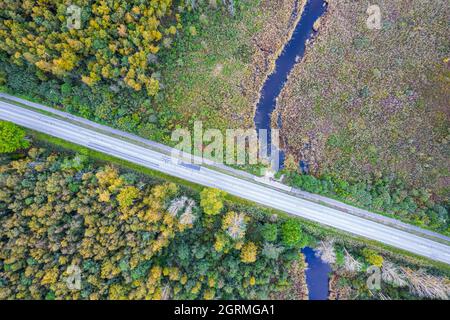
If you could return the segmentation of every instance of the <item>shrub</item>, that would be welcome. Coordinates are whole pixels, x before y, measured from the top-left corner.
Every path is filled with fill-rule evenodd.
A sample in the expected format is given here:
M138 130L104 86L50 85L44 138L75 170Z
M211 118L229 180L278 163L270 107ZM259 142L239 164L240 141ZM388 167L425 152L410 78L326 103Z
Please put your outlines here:
M366 248L362 251L362 255L363 255L367 263L381 268L384 260L382 256L377 254L375 251Z
M277 226L276 224L269 223L265 223L261 228L261 234L264 240L269 242L273 242L276 241L278 235L278 231Z
M290 218L283 223L281 229L282 240L283 244L289 247L304 247L306 244L306 237L303 235L300 222L294 218Z
M23 129L12 123L4 121L0 121L0 153L10 153L22 148L26 148L29 146L29 142L25 138L25 132Z

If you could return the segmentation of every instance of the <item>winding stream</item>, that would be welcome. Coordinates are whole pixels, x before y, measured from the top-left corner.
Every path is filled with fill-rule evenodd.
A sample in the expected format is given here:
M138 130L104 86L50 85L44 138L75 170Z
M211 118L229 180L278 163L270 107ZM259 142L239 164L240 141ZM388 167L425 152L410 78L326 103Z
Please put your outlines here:
M303 11L301 18L296 26L291 38L286 44L282 53L277 60L275 70L267 79L262 88L260 99L257 105L254 121L258 133L260 129L268 129L268 140L267 144L269 153L271 144L270 137L270 133L271 115L276 106L276 101L291 71L296 63L300 61L304 54L307 41L315 34L313 27L315 22L326 10L326 2L323 0L308 0ZM280 167L283 167L284 157L284 153L280 151Z
M254 119L256 129L268 129L268 139L267 147L271 144L270 138L271 120L271 116L276 106L276 101L281 92L288 77L295 64L301 60L304 54L307 42L315 33L313 26L317 19L323 15L326 10L326 2L323 0L308 0L306 4L300 20L296 26L291 38L286 44L284 50L277 60L275 70L267 79L263 86L261 93L261 97L257 105L256 113ZM328 297L329 285L329 274L332 268L327 264L322 262L320 258L316 257L313 248L307 247L301 250L305 257L308 267L306 271L306 282L308 287L310 300L326 300ZM283 167L284 157L284 153L280 150L280 167Z

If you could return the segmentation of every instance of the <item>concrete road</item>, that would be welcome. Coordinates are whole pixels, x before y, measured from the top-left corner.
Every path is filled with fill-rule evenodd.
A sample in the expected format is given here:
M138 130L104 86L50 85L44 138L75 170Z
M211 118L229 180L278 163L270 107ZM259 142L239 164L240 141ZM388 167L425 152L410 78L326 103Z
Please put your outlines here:
M166 155L118 138L66 121L53 118L15 105L0 101L0 118L34 130L42 132L104 153L205 186L219 188L233 195L307 219L357 235L361 236L435 260L450 264L450 246L375 222L293 196L266 186L203 167L190 165L178 159L171 158Z

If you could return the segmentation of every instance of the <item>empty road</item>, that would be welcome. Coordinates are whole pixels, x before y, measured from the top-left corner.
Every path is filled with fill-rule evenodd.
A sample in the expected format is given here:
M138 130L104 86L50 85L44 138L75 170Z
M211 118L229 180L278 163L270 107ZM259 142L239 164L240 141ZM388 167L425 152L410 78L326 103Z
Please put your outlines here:
M203 167L190 166L178 159L173 159L162 153L157 152L131 142L112 136L107 135L81 125L58 119L6 102L0 101L0 119L10 121L22 126L60 138L115 157L120 158L177 177L205 186L218 188L236 196L316 222L367 238L435 260L450 264L450 246L375 222L293 196L266 186Z

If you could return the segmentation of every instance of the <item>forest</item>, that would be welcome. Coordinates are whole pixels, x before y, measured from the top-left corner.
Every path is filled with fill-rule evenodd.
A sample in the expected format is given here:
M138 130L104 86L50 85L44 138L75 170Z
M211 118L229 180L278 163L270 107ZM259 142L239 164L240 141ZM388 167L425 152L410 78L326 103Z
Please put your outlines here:
M80 9L79 26L71 28L72 10L68 9L69 1L55 2L40 2L36 5L35 1L5 1L1 3L2 15L0 30L0 49L7 53L12 63L19 65L26 63L36 67L36 75L42 80L47 80L46 73L53 75L60 79L70 78L79 79L87 85L92 86L101 80L117 85L122 85L137 91L145 89L150 96L156 95L159 88L158 80L153 74L155 70L151 57L158 53L161 45L170 46L171 38L182 27L179 23L179 15L173 12L174 6L171 0L160 0L147 2L139 1L83 1L69 2ZM165 26L160 25L162 20L167 21Z
M97 166L84 154L67 155L32 146L24 152L3 155L0 170L0 299L196 299L243 299L268 298L270 294L287 288L289 284L289 265L299 261L300 254L298 249L306 244L307 236L302 233L299 222L293 219L271 219L255 210L247 212L224 202L225 193L215 189L205 189L199 194L173 184L159 181L130 172L123 172L113 165ZM75 276L74 270L79 270L81 290L72 290L66 280Z

